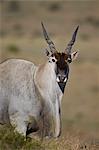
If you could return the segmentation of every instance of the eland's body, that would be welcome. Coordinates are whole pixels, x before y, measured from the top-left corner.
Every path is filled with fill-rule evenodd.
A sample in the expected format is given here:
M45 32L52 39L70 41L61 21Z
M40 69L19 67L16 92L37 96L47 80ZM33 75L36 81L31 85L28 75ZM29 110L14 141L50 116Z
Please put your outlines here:
M50 47L50 51L51 52L47 51L48 61L40 66L36 66L31 62L25 60L17 59L10 59L0 64L0 122L1 124L8 123L15 127L16 130L20 133L25 136L29 133L32 132L37 132L41 137L41 135L46 136L57 137L60 135L61 127L61 101L64 91L65 86L68 79L69 69L69 67L68 62L72 61L75 56L78 53L76 52L72 54L68 52L69 53L59 53L56 51L53 43L49 38L43 25L42 23L45 38ZM67 47L67 51L71 50L71 46L72 46L75 39L72 39L71 44L69 43ZM78 28L76 31L77 32Z

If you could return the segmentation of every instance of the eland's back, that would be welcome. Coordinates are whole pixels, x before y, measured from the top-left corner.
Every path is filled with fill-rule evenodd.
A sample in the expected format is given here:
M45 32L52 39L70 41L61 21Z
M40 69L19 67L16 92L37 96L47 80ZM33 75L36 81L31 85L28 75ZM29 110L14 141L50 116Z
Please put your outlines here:
M10 59L0 64L0 123L4 123L9 121L8 114L9 113L13 113L16 111L22 111L22 107L23 109L27 109L27 111L31 109L31 105L27 104L26 105L24 104L29 102L28 101L30 102L33 98L34 100L33 102L35 103L35 90L34 83L33 79L36 66L31 62L25 60L15 59ZM24 106L25 105L25 108Z

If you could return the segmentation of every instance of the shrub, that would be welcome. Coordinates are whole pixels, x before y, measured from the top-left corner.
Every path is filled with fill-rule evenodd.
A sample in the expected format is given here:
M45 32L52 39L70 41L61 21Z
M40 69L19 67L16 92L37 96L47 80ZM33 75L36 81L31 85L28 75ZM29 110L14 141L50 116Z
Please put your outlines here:
M49 10L54 12L55 11L59 11L61 8L61 3L54 2L50 4L48 8Z
M11 44L7 46L7 50L10 52L15 53L19 52L19 48L15 45L13 44Z

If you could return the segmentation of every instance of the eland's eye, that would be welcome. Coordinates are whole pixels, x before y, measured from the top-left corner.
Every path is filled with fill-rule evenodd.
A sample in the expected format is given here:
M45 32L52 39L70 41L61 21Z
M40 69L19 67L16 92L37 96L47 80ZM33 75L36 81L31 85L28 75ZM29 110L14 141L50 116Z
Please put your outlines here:
M52 59L53 62L55 62L55 59Z
M72 59L70 58L69 57L67 61L70 63L72 62Z

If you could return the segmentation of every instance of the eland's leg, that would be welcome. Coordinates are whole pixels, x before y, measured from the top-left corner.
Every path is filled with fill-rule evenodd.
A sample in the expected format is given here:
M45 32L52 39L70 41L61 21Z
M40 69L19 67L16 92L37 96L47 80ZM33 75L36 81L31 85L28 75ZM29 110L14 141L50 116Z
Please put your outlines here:
M15 132L16 131L20 134L26 138L27 125L27 121L25 121L24 117L18 114L15 114L10 116L10 121L11 125L15 128Z
M44 137L43 124L43 120L41 116L37 117L37 116L33 117L30 117L31 119L30 118L29 123L27 129L27 136L31 137L32 138L38 139L38 138L42 139Z
M61 126L60 111L59 106L57 102L56 103L53 107L53 105L48 105L48 107L46 107L44 114L43 122L44 124L43 130L44 136L48 138L55 137L55 138L59 136L61 131Z
M59 105L57 101L56 102L56 103L54 107L54 114L53 112L54 117L53 115L54 121L54 129L55 127L54 137L59 137L61 133L61 110Z

